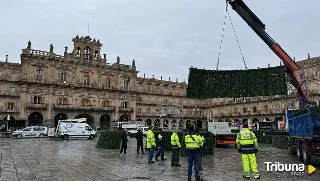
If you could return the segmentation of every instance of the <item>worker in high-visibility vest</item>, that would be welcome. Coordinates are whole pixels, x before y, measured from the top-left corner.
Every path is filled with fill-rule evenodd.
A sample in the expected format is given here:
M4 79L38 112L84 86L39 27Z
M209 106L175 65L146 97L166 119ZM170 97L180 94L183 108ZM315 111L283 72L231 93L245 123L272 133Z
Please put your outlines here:
M175 130L172 132L171 139L172 153L171 162L171 166L180 167L182 166L179 163L180 150L181 146L179 139L179 137Z
M202 166L202 162L203 150L205 142L205 138L200 134L199 129L200 128L196 128L195 131L196 134L200 137L201 141L200 149L199 160L199 170L203 170Z
M150 126L147 133L147 141L148 157L148 161L149 163L153 163L155 162L151 159L153 159L154 149L156 148L156 144L154 134L152 130L153 128L154 127Z
M239 153L242 153L242 160L243 164L244 172L243 178L250 179L250 166L251 168L255 179L260 179L259 171L258 171L257 167L256 158L256 154L258 151L258 146L257 139L255 135L252 131L248 129L248 123L244 123L242 127L242 129L238 134L236 140L237 150L238 148Z
M159 145L158 143L158 151L155 157L156 161L159 161L158 158L160 156L162 161L166 160L164 157L164 143L165 145L164 141L165 143L163 136L162 137L163 132L162 134L162 130L160 127L159 131L158 138L159 143L158 141Z
M186 145L186 149L188 150L188 181L191 181L192 171L192 167L194 164L194 168L196 181L204 181L202 180L204 179L200 178L199 171L199 161L200 151L200 147L202 144L200 136L194 133L194 128L192 124L189 128L189 133L184 137L184 141Z

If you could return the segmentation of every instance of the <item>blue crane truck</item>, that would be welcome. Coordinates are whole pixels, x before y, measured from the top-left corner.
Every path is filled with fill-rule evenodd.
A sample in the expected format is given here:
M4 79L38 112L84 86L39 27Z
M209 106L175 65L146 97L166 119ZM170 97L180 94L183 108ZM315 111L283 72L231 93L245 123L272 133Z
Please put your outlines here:
M299 160L305 164L320 163L320 107L315 105L308 104L306 108L302 109L294 109L294 101L292 101L292 105L287 107L286 116L289 136L287 138L287 149L289 154L296 154ZM296 101L301 102L299 96ZM293 109L288 109L291 107Z
M311 105L308 99L308 95L306 85L306 81L300 80L297 77L295 73L299 68L295 61L284 51L278 43L274 41L271 37L265 30L266 26L251 10L245 3L243 0L226 0L227 6L230 5L232 8L249 26L264 42L282 61L285 67L286 73L292 84L296 89L297 96L291 96L292 102L292 107L287 106L286 114L288 131L284 132L279 131L279 132L268 131L261 133L266 136L269 135L287 135L287 146L289 154L296 154L299 160L307 164L319 162L320 154L320 108L316 106ZM298 108L295 107L298 103Z

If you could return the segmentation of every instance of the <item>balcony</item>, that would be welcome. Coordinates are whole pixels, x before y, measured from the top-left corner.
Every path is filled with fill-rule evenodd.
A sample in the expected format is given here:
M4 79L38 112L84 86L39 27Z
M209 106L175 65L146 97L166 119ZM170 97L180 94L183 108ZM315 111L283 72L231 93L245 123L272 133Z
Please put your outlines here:
M159 104L159 103L151 101L148 101L144 100L146 101L143 100L141 101L137 101L137 104L152 105L156 105Z
M160 115L155 112L138 112L137 115L140 116L158 116Z
M91 109L96 110L110 111L114 111L115 110L115 106L91 106Z
M19 97L19 92L17 91L0 91L0 96L4 96L3 97L5 96L10 97Z
M0 107L0 112L3 113L18 113L19 112L17 107L13 107L13 109L9 109L6 107Z
M69 105L65 104L66 105L61 105L53 104L53 108L56 109L69 109Z
M133 108L130 108L118 107L119 111L122 112L132 112L133 110Z
M27 103L26 106L26 108L33 109L47 109L47 104L45 103L37 104L31 103Z
M54 109L71 110L88 110L105 111L114 111L115 109L115 107L113 106L104 107L95 105L77 105L71 104L65 105L67 104L63 105L59 105L55 104L53 106Z

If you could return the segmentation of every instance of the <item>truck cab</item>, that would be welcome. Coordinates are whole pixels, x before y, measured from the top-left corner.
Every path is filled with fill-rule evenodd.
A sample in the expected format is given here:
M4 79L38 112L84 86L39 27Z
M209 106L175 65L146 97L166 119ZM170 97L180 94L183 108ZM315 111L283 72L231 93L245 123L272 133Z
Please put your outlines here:
M128 131L128 135L133 138L133 136L134 138L139 129L142 130L143 135L146 136L147 136L147 134L149 127L141 126L142 127L138 127L136 130L132 130Z

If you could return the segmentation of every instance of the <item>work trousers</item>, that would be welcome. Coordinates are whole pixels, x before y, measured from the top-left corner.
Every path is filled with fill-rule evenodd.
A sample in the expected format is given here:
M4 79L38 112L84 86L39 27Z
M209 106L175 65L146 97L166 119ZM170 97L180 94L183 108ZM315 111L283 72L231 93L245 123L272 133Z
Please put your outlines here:
M191 179L192 175L192 168L194 165L195 177L197 179L199 179L200 178L199 173L199 159L200 153L199 149L188 149L188 179Z
M137 153L139 153L140 148L141 150L141 152L144 153L143 142L138 142L137 145Z
M148 161L152 161L154 153L154 148L150 148L148 151Z
M127 142L122 142L121 147L120 154L124 153L125 154L126 154L127 146Z
M173 148L172 150L171 165L175 166L179 165L179 163L180 149L178 148Z
M258 178L259 177L259 173L257 168L256 157L255 153L251 154L242 154L242 159L244 171L244 176L250 178L250 165L255 178Z
M199 153L199 169L202 168L202 160L203 152L203 148L200 148Z
M161 145L161 147L158 147L158 150L155 158L158 159L159 156L161 156L161 160L164 160L164 149Z

